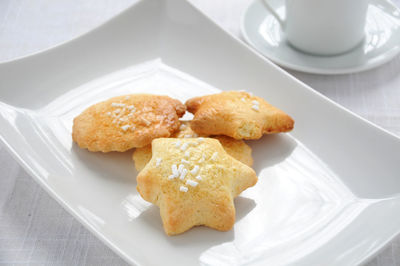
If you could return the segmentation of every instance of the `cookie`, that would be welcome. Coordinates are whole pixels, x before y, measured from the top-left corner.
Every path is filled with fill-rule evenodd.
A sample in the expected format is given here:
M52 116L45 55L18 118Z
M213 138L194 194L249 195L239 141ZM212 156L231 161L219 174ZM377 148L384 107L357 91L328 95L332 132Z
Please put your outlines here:
M236 91L229 91L216 94L192 98L186 101L187 110L195 115L191 123L191 127L197 134L214 135L226 135L238 139L257 139L261 138L263 134L267 134L292 131L294 124L294 120L288 115L282 111L268 103L262 98L250 95L249 93Z
M199 135L192 130L190 126L190 121L181 121L181 124L178 130L171 135L171 137L176 138L191 138L202 137L206 137L209 135Z
M212 138L218 139L227 153L231 156L245 164L251 167L253 163L253 159L251 154L252 150L244 141L240 140L236 140L230 137L226 136L215 136ZM152 156L151 149L151 144L141 148L136 148L132 156L134 161L137 171L141 171L146 165L150 160ZM171 136L175 138L194 137L199 136L193 132L188 121L183 121L180 127L180 129Z
M151 144L144 147L138 148L135 149L132 156L133 162L134 160L135 167L138 172L142 170L151 159L152 155L152 148Z
M185 106L180 102L167 96L161 96L146 94L133 94L131 95L118 96L91 106L74 119L72 137L75 142L82 148L86 148L90 151L99 151L104 152L117 151L122 152L135 147L142 147L150 144L153 139L163 137L169 137L179 128L180 124L179 118L182 117L186 110Z
M221 136L213 136L212 138L219 140L219 141L226 152L231 156L237 160L251 167L253 164L252 150L250 146L246 144L243 140L237 140L227 136L219 135Z
M204 225L222 231L231 230L235 220L235 210L233 198L247 188L256 184L257 176L253 169L235 159L227 154L218 140L210 138L185 138L181 139L167 138L153 139L152 146L152 157L150 161L137 177L137 189L142 197L147 201L159 206L164 229L167 235L174 235L182 233L195 226Z

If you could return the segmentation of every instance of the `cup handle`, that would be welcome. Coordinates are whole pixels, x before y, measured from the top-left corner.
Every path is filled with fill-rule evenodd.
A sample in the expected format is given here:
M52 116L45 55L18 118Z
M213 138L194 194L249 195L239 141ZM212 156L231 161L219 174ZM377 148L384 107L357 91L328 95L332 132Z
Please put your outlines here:
M282 29L286 28L285 27L285 20L282 19L270 5L268 2L270 0L261 0L261 1L265 7L276 19L279 23Z

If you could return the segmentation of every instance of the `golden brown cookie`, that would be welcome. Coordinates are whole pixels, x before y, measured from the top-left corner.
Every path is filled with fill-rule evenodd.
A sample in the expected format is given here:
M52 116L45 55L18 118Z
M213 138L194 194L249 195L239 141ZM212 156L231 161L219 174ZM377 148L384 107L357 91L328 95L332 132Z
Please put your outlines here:
M180 102L167 96L162 96L146 94L133 94L131 95L118 96L91 106L74 119L72 136L74 141L82 148L86 148L91 151L100 151L104 152L117 151L123 152L135 147L142 147L150 144L153 139L163 137L169 137L179 128L180 124L179 117L183 116L186 110L185 106Z
M152 157L150 161L137 177L137 190L144 199L159 206L165 232L169 235L175 235L186 231L195 226L204 225L222 231L226 231L232 228L235 220L235 211L233 198L249 187L253 186L257 181L256 173L251 168L228 155L218 140L207 138L185 138L181 139L167 138L153 139L152 146Z
M215 136L211 138L218 139L227 153L236 159L249 166L252 166L253 160L251 153L252 151L250 147L242 140L236 140L230 137L226 136ZM150 160L152 156L151 151L151 145L147 145L147 146L135 149L133 155L133 159L135 164L135 168L139 171L143 169ZM198 136L190 127L189 121L182 121L179 130L174 133L171 137L177 138L192 137L196 137Z
M144 147L138 148L135 149L132 156L133 162L134 160L135 167L138 172L142 170L151 159L152 155L152 149L151 144Z
M199 135L192 130L190 126L190 121L181 121L181 124L178 130L174 132L171 136L173 138L190 138L203 137L207 137L207 135Z
M231 156L237 160L251 167L253 165L252 150L250 146L246 144L243 140L237 140L227 136L219 135L221 136L213 136L212 138L219 140L219 141L226 152Z
M191 123L191 127L197 134L214 135L226 135L238 139L257 139L261 138L263 134L268 134L272 133L285 132L292 130L294 125L294 120L288 115L282 111L268 103L262 98L250 95L249 93L236 91L230 91L217 94L209 95L190 99L186 102L187 110L195 115Z

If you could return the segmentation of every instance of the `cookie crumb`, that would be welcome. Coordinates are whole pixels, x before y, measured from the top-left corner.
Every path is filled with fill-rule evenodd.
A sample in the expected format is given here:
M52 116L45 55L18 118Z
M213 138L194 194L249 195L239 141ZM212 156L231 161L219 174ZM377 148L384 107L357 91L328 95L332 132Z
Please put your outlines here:
M181 172L181 174L179 178L181 179L179 180L184 180L184 179L187 174L187 169L183 169Z
M183 143L180 149L183 151L185 151L188 147L189 143L187 142L185 143Z
M253 106L252 104L252 109L256 111L259 111L259 102L255 100L252 101Z
M192 175L196 175L197 174L199 170L199 166L197 165L195 165L191 171L190 171Z
M194 181L189 179L189 180L186 181L186 184L192 186L192 187L196 187L198 184L198 182Z
M142 116L142 120L146 125L147 126L148 126L152 123L150 121L143 117Z
M206 158L205 154L203 154L201 159L197 162L202 163L204 162Z
M181 173L183 171L184 167L183 163L182 165L181 163L178 168L178 173Z
M127 104L121 103L116 103L114 102L110 105L113 107L125 107L126 105Z
M176 164L173 164L171 167L172 171L172 175L175 175L173 176L178 177L179 176L179 172Z
M130 125L125 125L120 127L125 131L129 129L130 127Z
M184 155L187 159L188 158L190 157L190 152L188 151L186 151Z
M179 139L175 144L176 148L179 148L181 144L181 142Z

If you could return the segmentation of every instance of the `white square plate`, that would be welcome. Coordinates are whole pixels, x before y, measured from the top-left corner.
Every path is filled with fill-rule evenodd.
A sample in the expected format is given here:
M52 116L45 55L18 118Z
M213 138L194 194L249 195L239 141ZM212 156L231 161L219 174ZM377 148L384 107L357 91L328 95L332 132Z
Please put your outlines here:
M189 265L198 264L221 265L354 265L366 260L400 231L400 143L399 139L349 112L322 96L250 50L247 46L225 32L188 3L181 0L142 0L121 14L95 30L63 45L38 54L0 65L0 131L1 139L20 163L58 202L115 251L129 262L142 265ZM142 200L136 191L135 171L131 159L131 152L102 154L79 149L71 140L72 119L86 107L111 96L136 92L147 92L165 94L184 100L190 97L219 91L248 89L291 114L296 121L295 130L290 134L267 136L260 140L251 142L259 183L236 199L237 219L234 229L228 232L220 232L200 226L178 236L168 238L163 232L157 207L153 206Z

